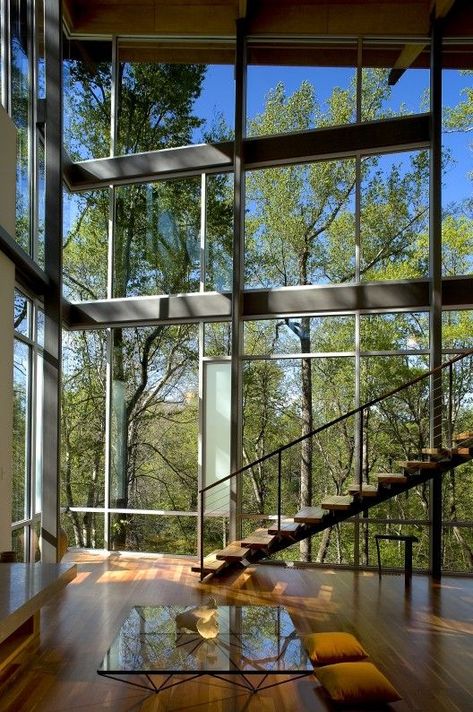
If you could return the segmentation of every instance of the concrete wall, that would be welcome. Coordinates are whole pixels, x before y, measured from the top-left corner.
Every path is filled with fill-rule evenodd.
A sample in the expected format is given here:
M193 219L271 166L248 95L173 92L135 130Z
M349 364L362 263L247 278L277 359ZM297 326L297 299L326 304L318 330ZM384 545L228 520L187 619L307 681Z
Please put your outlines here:
M0 251L0 551L11 549L11 501L12 479L12 437L13 415L13 308L15 273L14 264ZM15 236L16 162L16 129L4 109L0 107L0 224L13 239Z

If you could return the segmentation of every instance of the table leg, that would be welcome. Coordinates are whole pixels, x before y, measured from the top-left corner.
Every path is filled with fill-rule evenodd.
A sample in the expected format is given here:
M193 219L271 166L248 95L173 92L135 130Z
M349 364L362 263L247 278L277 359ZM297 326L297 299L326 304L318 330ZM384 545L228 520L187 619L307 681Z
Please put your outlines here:
M381 563L380 550L379 541L377 537L375 537L376 546L377 550L378 572L378 575L380 579L381 577Z
M405 584L407 588L410 585L412 577L412 540L406 540L405 543Z

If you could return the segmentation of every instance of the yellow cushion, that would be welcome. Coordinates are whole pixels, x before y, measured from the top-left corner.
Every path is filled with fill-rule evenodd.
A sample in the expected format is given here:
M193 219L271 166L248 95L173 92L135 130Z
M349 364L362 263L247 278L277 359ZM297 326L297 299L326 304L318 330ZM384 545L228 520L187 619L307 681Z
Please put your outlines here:
M396 690L382 673L371 662L356 662L340 663L326 666L316 670L315 674L333 701L349 703L386 703L398 701L401 697Z
M313 665L326 665L332 663L354 661L367 657L367 654L357 639L351 634L343 632L322 632L301 636L305 647Z

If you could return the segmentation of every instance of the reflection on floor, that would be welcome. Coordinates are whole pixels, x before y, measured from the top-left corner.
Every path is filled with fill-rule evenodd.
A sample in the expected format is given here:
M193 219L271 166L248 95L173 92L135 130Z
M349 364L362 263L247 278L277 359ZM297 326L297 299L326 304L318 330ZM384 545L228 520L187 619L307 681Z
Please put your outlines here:
M445 577L439 585L424 576L414 576L410 591L405 591L403 576L376 575L326 569L296 568L263 565L251 567L226 579L199 585L198 576L190 573L190 561L182 559L82 552L68 555L65 561L78 561L78 577L42 610L42 628L40 649L26 675L19 679L0 702L0 711L50 712L112 710L116 712L148 711L229 712L320 712L330 709L315 678L310 677L255 694L211 680L189 683L152 696L121 683L98 677L96 669L128 610L134 605L152 605L162 603L193 605L214 596L218 603L279 604L286 606L300 632L339 630L355 633L373 660L402 694L403 700L388 707L399 712L465 712L473 707L473 579Z

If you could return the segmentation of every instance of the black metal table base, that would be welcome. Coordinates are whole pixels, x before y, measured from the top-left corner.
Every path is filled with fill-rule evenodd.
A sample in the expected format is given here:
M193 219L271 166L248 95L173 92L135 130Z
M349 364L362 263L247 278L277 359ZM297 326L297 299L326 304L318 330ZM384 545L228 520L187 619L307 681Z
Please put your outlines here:
M251 676L243 672L227 673L212 672L204 671L186 675L181 679L168 684L173 677L181 673L131 673L135 677L145 677L149 684L145 684L126 679L113 674L100 671L100 675L147 691L155 694L205 676L221 680L230 684L238 686L252 694L278 686L298 679L312 675L312 671L299 672L293 674L282 671L267 672L256 673L263 678L256 686L251 681ZM284 680L265 684L266 680L277 676L284 676ZM156 685L152 678L158 675L165 678L161 685ZM243 682L234 679L239 677ZM130 676L126 674L126 678Z

